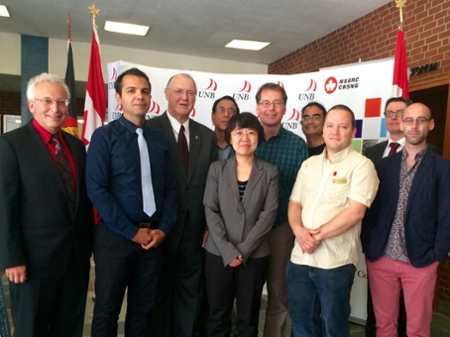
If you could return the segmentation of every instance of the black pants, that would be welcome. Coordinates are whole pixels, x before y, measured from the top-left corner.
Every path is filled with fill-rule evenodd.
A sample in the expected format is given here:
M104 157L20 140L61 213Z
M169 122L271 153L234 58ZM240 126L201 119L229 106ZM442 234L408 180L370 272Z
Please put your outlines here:
M117 337L118 320L125 292L127 290L127 311L125 321L125 337L138 337L147 336L150 326L150 314L153 306L155 293L161 266L160 248L153 248L149 250L145 250L139 245L121 235L110 230L101 220L96 229L95 236L94 253L96 273L95 286L96 299L91 333L92 337Z
M221 257L206 252L205 266L207 295L209 304L208 337L229 337L231 330L231 322L232 308L235 297L237 301L237 311L238 319L236 329L239 337L258 337L259 314L261 302L262 290L267 277L268 261L268 257L249 259L247 265L241 265L234 268L224 265Z

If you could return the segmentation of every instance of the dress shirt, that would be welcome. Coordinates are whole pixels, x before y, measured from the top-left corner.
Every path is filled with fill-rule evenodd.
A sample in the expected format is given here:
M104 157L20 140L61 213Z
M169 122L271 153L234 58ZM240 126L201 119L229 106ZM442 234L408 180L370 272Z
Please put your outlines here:
M231 145L227 145L223 148L218 144L217 143L218 152L218 156L219 160L225 160L229 158L230 154L232 148Z
M141 178L140 157L136 131L137 126L127 120L123 116L94 131L87 154L86 179L88 194L102 219L111 230L131 239L137 234L138 229L137 225L141 222L153 222L158 224L158 228L168 235L176 219L177 209L177 183L170 155L169 145L164 134L144 124L142 127L144 136L147 142L151 163L152 177L156 206L156 212L150 217L143 211L143 202Z
M400 145L397 149L396 151L397 153L401 151L404 147L405 143L405 139L403 136L403 138L397 141L393 141L392 139L389 139L387 145L383 154L383 158L388 156L391 149L390 144L393 143L397 143Z
M373 164L369 159L357 152L350 146L334 155L334 161L330 162L326 157L326 150L320 155L314 156L305 161L298 174L290 199L302 204L301 220L304 228L313 229L318 229L348 207L351 199L369 207L375 198L379 181ZM356 265L358 260L357 245L359 241L361 226L360 220L355 225L340 235L323 240L316 250L312 254L302 253L300 246L296 240L291 256L291 261L296 264L326 269L331 269L350 264Z
M37 120L33 118L31 123L36 130L43 141L53 160L58 167L58 164L55 153L55 145L51 140L52 134L41 126L37 121ZM62 134L62 130L56 133L62 144L64 150L67 156L68 161L72 174L74 182L75 187L77 182L76 179L76 167L74 159L70 150Z
M190 136L189 123L190 119L188 118L185 123L182 124L177 120L167 111L166 114L172 127L172 128L176 142L178 142L178 138L181 125L183 125L185 130L184 132L186 139L188 150L190 150L190 143L189 134Z
M299 136L281 127L278 135L272 137L268 140L259 145L255 153L259 159L266 161L276 166L279 171L279 206L273 228L277 227L287 221L287 207L296 176L303 161L308 158L308 151L305 141Z

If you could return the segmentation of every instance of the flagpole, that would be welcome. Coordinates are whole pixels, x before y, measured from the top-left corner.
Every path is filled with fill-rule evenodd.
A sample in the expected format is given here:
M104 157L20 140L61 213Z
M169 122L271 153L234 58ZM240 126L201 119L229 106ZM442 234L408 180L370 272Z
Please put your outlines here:
M71 33L71 25L72 19L70 13L70 9L66 18L66 19L68 31L68 41L69 43L72 42Z
M92 22L93 24L93 28L95 28L97 29L98 27L95 20L98 15L98 14L100 10L101 9L97 8L95 4L93 4L87 8L89 9L89 10L93 20Z
M400 22L400 30L404 31L403 30L403 6L404 8L407 1L408 0L394 0L396 4L396 7L399 8Z

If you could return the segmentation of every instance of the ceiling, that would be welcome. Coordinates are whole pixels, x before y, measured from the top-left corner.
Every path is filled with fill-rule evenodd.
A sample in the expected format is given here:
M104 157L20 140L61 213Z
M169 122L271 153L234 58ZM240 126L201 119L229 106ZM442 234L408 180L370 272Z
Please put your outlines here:
M102 44L124 46L133 48L246 62L268 64L314 41L384 5L393 0L202 0L0 0L0 4L6 5L10 11L11 19L0 18L0 31L5 32L63 39L67 39L67 27L66 18L69 9L72 17L72 37L74 41L91 42L92 17L87 7L95 3L100 10L96 21L99 28L100 40ZM137 37L107 32L103 30L105 20L124 22L152 26L146 37ZM224 48L225 44L235 38L272 42L272 44L259 52L243 51Z

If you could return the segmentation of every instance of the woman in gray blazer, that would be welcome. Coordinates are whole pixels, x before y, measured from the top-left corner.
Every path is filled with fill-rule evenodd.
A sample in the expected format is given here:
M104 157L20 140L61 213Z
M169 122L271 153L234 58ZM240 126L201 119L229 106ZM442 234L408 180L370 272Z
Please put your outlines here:
M263 129L256 117L250 113L235 114L230 120L225 135L227 142L234 148L235 156L227 160L217 161L211 164L207 179L203 203L209 232L205 245L206 252L205 265L207 285L206 289L209 304L208 337L229 337L231 330L231 317L233 302L236 297L238 318L237 325L238 336L256 337L258 333L259 313L263 286L265 282L270 251L267 236L274 222L278 205L278 169L273 165L260 160L255 155L255 150L264 139Z

